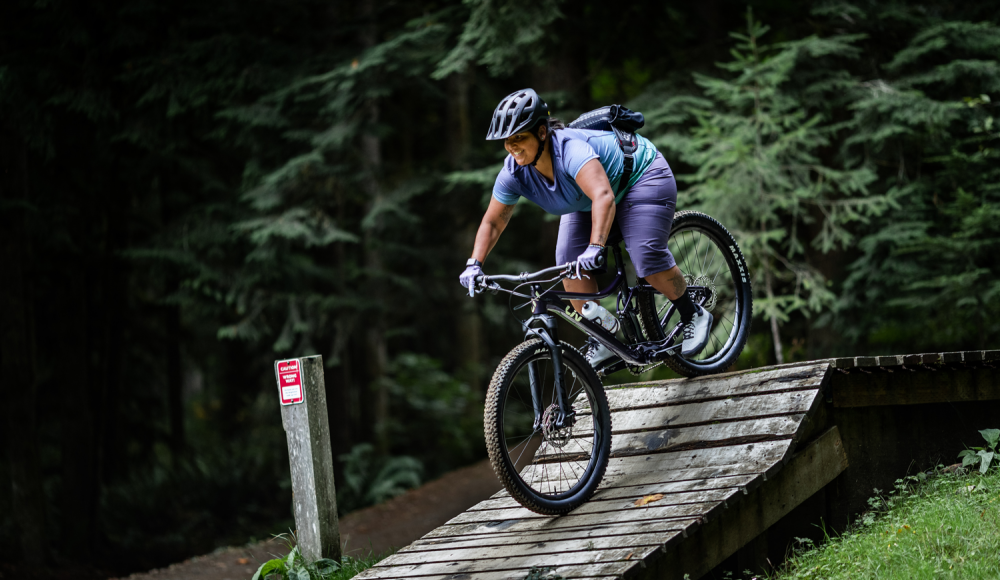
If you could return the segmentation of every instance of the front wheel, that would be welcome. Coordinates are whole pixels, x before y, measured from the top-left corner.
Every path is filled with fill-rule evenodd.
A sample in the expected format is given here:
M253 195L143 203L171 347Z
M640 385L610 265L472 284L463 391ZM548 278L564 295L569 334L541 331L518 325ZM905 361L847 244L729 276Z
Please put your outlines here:
M703 287L702 306L713 314L713 324L709 340L705 348L696 355L686 358L679 355L669 357L664 361L671 369L683 376L691 377L718 373L726 370L737 360L748 338L752 314L752 289L747 264L735 240L727 229L712 217L698 212L685 211L676 214L668 242L668 246L689 286ZM651 290L639 293L637 300L641 324L647 340L662 340L680 324L680 317L666 297ZM683 339L678 333L675 344Z
M554 386L554 367L550 350L540 339L530 339L515 347L500 363L489 386L484 419L484 428L489 455L494 471L512 497L529 510L546 515L561 515L575 509L593 494L603 477L610 456L611 422L607 399L600 380L586 359L570 345L561 342L561 354L564 377L564 389L576 419L570 426L555 428L555 415L559 411Z

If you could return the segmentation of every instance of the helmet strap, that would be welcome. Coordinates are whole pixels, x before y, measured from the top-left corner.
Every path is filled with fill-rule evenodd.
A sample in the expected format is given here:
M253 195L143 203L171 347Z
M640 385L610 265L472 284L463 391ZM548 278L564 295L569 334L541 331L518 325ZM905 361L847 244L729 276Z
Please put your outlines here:
M544 151L545 147L545 142L548 138L548 134L546 135L546 139L542 140L538 135L541 127L546 125L539 124L538 128L533 134L538 142L539 144L538 152L537 153L530 165L534 167L540 159Z

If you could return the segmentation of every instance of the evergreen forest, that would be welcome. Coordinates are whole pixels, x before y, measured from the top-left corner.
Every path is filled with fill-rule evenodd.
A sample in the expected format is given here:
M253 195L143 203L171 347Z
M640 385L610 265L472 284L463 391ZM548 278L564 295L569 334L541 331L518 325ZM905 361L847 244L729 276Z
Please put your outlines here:
M827 357L1000 349L1000 2L721 0L698 1L318 0L7 0L0 4L0 419L0 551L6 561L48 566L91 566L119 576L286 531L292 526L288 459L275 390L274 360L316 354L324 356L340 512L372 505L484 456L482 402L493 368L523 336L504 296L468 297L458 280L506 152L500 143L484 141L493 108L510 91L532 86L563 121L602 105L621 103L646 115L642 134L657 145L679 179L678 209L705 210L732 230L749 261L754 287L754 327L739 368ZM513 273L552 265L559 220L523 202L484 268L489 273ZM659 368L645 379L674 376Z

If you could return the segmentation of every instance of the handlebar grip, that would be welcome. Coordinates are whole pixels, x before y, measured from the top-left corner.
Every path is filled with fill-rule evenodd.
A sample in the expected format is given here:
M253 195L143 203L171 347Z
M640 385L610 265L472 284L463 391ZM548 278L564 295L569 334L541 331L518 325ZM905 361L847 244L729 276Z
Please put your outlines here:
M600 253L595 260L595 264L598 268L602 268L606 265L607 261L606 254L606 250Z

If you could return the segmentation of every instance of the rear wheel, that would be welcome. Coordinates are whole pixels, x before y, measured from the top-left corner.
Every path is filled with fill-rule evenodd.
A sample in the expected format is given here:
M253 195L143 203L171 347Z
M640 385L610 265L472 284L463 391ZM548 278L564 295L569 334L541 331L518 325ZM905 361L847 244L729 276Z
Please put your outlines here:
M664 363L681 375L690 377L723 372L737 360L745 345L749 332L752 313L752 289L746 262L735 240L725 227L708 215L697 212L679 212L675 217L668 245L689 286L706 288L706 298L692 296L704 301L703 307L713 314L713 325L708 343L700 353L686 359L680 355L668 357ZM680 324L680 317L667 298L651 290L639 293L637 301L641 324L647 340L662 340ZM673 343L678 345L683 337L678 332Z
M484 427L489 455L493 469L511 496L523 506L535 512L548 515L565 514L580 505L592 495L603 477L610 456L611 422L606 396L599 378L581 354L566 343L561 343L561 351L565 391L575 414L575 423L559 430L553 425L557 409L554 385L554 368L550 349L539 339L530 339L515 347L500 363L489 386L484 419ZM543 419L535 425L535 404ZM532 397L532 375L535 380L537 398Z

